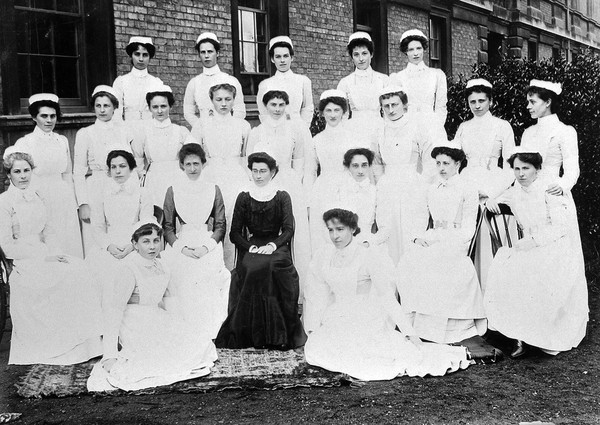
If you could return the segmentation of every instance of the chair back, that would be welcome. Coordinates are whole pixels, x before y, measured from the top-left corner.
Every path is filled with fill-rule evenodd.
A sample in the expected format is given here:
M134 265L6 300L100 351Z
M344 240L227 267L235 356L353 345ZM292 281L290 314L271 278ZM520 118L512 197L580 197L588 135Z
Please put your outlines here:
M492 249L492 253L495 257L496 252L504 245L503 239L508 247L512 247L513 245L509 225L509 217L514 215L513 214L509 206L505 204L499 204L501 214L496 214L490 211L486 207L484 215L490 234ZM521 228L517 225L517 233L519 240L524 236Z

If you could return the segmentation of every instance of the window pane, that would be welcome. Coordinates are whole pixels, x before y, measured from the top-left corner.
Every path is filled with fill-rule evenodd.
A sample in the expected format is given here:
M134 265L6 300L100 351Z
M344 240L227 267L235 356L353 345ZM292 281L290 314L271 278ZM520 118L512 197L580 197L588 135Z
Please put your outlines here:
M268 72L267 65L269 61L268 52L268 44L262 44L262 43L258 45L258 71L260 72L264 72L264 73Z
M17 43L19 53L27 53L52 54L51 42L52 32L52 26L51 19L48 15L23 11L16 11L16 26L21 34Z
M79 98L79 83L77 79L77 59L61 58L56 58L56 72L60 77L57 81L57 95L62 98Z
M256 48L254 43L243 43L243 59L241 71L244 72L250 72L254 73L257 72L257 61Z
M39 57L33 56L30 57L31 65L30 71L31 91L30 93L25 93L23 97L27 97L34 93L47 92L54 92L54 74L51 59L47 57Z
M255 14L256 18L256 32L257 30L256 37L257 41L262 42L267 42L267 18L266 14L262 14L259 13Z
M71 17L62 17L57 19L54 30L55 44L55 54L60 55L77 56L77 20L75 20Z
M55 10L54 4L54 0L31 0L31 7L41 9L51 10Z
M254 13L246 11L240 11L242 24L242 30L243 30L240 34L240 41L256 41L256 31L254 19Z
M79 11L79 1L77 0L57 0L57 10L67 12L78 13Z
M238 6L241 7L246 7L255 9L264 10L265 8L264 1L262 0L239 0L238 2Z
M32 93L30 92L29 85L30 81L29 80L29 75L28 56L18 55L18 66L19 72L17 73L19 77L19 81L20 97L23 98L29 97Z

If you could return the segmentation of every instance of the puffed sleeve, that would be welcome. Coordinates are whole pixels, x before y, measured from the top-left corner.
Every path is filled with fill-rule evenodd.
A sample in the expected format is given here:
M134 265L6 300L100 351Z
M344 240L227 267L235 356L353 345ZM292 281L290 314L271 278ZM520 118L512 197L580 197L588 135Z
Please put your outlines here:
M64 150L64 154L67 160L67 166L65 170L62 174L63 181L67 182L73 191L74 193L74 187L72 187L73 183L73 165L71 161L71 157L69 144L68 139L64 136L60 135L58 140L60 140Z
M112 87L116 91L117 95L117 99L119 103L119 107L115 110L114 117L117 121L123 121L124 117L123 118L124 112L124 76L118 76L114 81Z
M503 169L506 169L510 174L513 179L514 177L513 172L508 161L508 160L513 153L515 149L515 143L514 132L511 125L508 121L504 120L500 120L501 124L500 123L499 134L501 140L502 146Z
M246 118L246 110L242 88L238 80L234 77L232 77L233 81L233 84L236 89L236 95L234 100L233 109L233 116L242 119Z
M109 285L113 291L103 294L103 314L104 318L103 341L103 359L107 359L116 358L118 354L118 342L119 332L123 318L124 312L127 306L129 300L135 288L135 276L133 272L126 267L123 273L120 273L114 285Z
M171 185L167 190L163 206L164 220L162 225L164 232L164 238L167 243L172 246L177 239L176 233L175 232L177 215L174 202L173 189Z
M323 261L331 256L329 252L331 247L322 247L313 257L310 263L304 291L305 302L303 308L303 323L305 331L309 334L319 328L321 324L323 315L332 298L332 294L329 286L323 277L322 266Z
M242 141L240 153L240 157L242 158L246 156L247 154L247 147L249 136L251 131L251 127L249 123L247 121L243 120L242 121ZM242 167L244 167L244 162L240 160L241 162Z
M38 253L32 245L27 243L20 239L14 237L17 230L17 221L14 217L16 213L11 201L10 194L6 192L0 195L0 244L7 258L16 260L35 257L37 253L38 255L43 254L40 250Z
M74 156L73 177L77 201L78 205L89 204L89 200L86 182L85 179L88 169L88 153L90 141L88 130L85 128L79 130L76 135L74 150Z
M188 83L185 90L183 104L183 109L184 117L188 124L193 127L199 119L196 114L196 105L194 96L196 87L196 81L197 77L193 77Z
M257 94L256 97L257 108L259 113L259 117L262 122L262 117L268 116L268 113L265 105L264 105L262 100L266 92L264 80L259 83Z
M537 246L547 245L568 234L568 208L565 196L563 195L558 196L545 193L545 199L546 213L548 222L544 225L538 226L534 231L532 228L532 237Z
M309 125L312 121L314 110L314 105L312 91L312 82L308 77L304 76L303 81L303 100L301 109L300 114L303 121Z
M570 191L577 182L580 172L579 164L578 143L577 133L572 126L566 126L560 134L559 146L561 151L563 161L562 166L564 171L563 176L559 178L558 184L560 185L564 192Z
M281 203L282 217L282 225L281 232L278 238L272 242L278 247L289 244L294 234L294 220L292 208L292 204L291 199L288 193L284 191L279 191L277 195Z
M439 119L442 126L445 124L447 115L447 82L445 73L441 70L437 69L436 72L437 82L436 82L435 105L435 114Z
M249 194L246 192L242 192L238 194L234 208L230 233L230 239L233 244L236 245L237 249L248 251L252 245L243 235L243 230L246 226L245 220L249 206Z
M217 186L215 186L215 197L212 210L211 215L214 221L213 226L213 233L210 237L215 241L215 245L223 240L226 232L226 219L224 203L222 194L220 188ZM206 247L210 250L212 248Z
M435 146L447 141L447 136L444 128L434 123L433 124L420 133L417 140L419 156L422 166L422 175L427 182L430 183L434 180L437 175L435 160L430 154Z
M144 169L145 146L146 140L146 134L143 130L136 134L131 143L131 149L136 161L136 165L139 171Z
M467 184L463 184L463 199L461 212L461 216L459 217L460 227L452 230L450 233L457 243L464 244L468 246L475 233L477 222L477 216L479 205L479 200L477 188Z

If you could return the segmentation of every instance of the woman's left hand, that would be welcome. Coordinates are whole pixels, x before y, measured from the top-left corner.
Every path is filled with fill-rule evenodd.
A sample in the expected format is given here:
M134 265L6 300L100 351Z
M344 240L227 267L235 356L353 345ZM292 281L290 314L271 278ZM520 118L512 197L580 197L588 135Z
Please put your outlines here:
M62 255L49 256L45 257L45 261L48 262L56 262L69 263L68 256L66 255L64 255L60 254Z
M563 194L563 190L561 186L555 183L548 185L546 192L552 195L557 195L559 196Z
M256 253L260 254L271 255L275 250L272 245L266 245L259 247L256 252Z
M419 349L421 349L422 348L424 344L422 340L418 336L414 335L407 336L407 338L411 343L412 343Z

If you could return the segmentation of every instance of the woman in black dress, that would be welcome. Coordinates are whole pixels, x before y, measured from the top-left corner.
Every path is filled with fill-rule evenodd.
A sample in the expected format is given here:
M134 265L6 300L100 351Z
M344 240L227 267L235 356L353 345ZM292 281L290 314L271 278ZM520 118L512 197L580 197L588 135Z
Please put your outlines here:
M295 348L303 345L306 339L298 313L299 280L291 257L290 246L294 231L294 220L290 197L287 192L278 190L270 181L277 172L276 160L262 151L248 156L248 166L251 171L254 184L250 191L240 193L236 200L230 234L230 238L237 248L237 262L232 274L229 300L228 315L219 332L215 343L218 348L243 348L247 347L285 349Z

